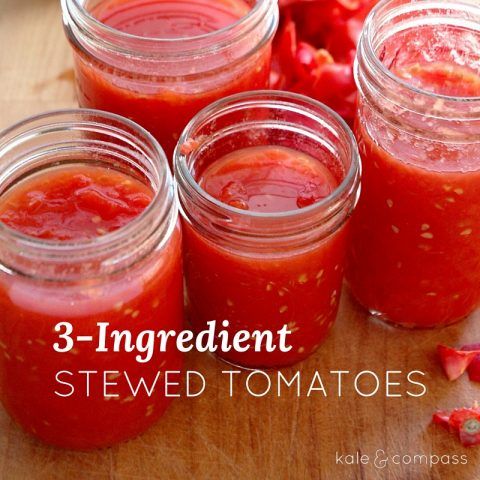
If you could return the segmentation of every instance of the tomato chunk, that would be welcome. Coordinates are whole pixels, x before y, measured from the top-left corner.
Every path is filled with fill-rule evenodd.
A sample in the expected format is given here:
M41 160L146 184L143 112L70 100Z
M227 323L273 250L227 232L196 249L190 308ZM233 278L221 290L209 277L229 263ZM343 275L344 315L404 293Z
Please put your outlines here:
M442 366L448 379L452 381L458 379L467 369L476 356L480 354L480 350L467 351L454 349L454 348L442 345L438 345L437 350Z
M0 205L0 221L12 228L33 237L60 241L84 240L112 232L127 224L144 211L153 198L153 191L146 185L132 177L118 171L97 167L85 167L80 165L52 169L41 173L20 183L3 195Z

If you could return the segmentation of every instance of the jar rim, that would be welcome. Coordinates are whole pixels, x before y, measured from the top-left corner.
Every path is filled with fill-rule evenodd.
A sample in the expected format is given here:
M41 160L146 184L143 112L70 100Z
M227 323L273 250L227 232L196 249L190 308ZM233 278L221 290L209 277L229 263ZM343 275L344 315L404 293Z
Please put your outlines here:
M86 0L62 0L67 8L69 3L73 3L80 13L86 17L100 28L111 33L114 33L127 39L129 38L133 40L145 40L155 42L175 43L178 42L194 40L200 40L204 38L211 38L212 35L224 33L237 27L241 23L254 15L261 5L261 1L255 3L255 5L248 13L231 24L214 31L199 35L176 37L154 37L137 35L125 32L110 26L102 22L91 14L80 1L84 2Z
M0 222L0 240L4 242L15 242L19 251L43 259L68 259L73 255L85 261L117 250L129 240L141 240L140 232L153 224L165 232L169 231L176 221L177 210L174 203L175 189L165 153L156 139L145 129L129 119L109 112L83 108L79 109L60 109L31 116L14 124L0 132L0 158L18 145L42 134L66 130L74 130L76 124L80 130L90 127L97 133L99 127L105 127L107 132L117 139L123 133L126 140L138 140L142 147L148 147L149 160L154 169L156 188L153 189L154 195L151 202L140 214L127 224L116 230L100 236L76 241L63 241L38 238L23 233ZM3 172L0 167L0 184L11 176L12 171ZM52 148L47 150L52 152L56 144L52 143ZM18 158L26 158L25 154ZM107 122L113 122L109 126Z
M401 0L403 4L399 5L399 0L382 0L375 5L366 18L360 40L354 67L355 75L357 78L357 86L359 83L358 79L359 59L360 54L364 54L370 68L379 76L386 78L391 82L414 94L428 98L441 100L455 104L467 104L480 102L480 96L455 96L443 94L424 89L408 82L395 74L385 66L378 56L373 44L372 40L374 36L375 22L381 18L383 11L396 10L401 13L405 13L435 8L448 8L461 11L470 11L480 18L480 6L466 1L436 0L424 0L420 1L410 0ZM389 18L394 17L396 13L390 13ZM480 33L480 23L478 29Z
M97 41L103 35L102 43L112 50L128 53L129 49L122 46L134 42L146 48L135 48L134 55L150 57L157 49L161 49L162 56L175 58L193 56L204 52L217 51L229 45L250 32L251 24L255 25L271 12L271 9L277 7L277 0L257 0L252 8L248 13L231 24L216 30L199 35L179 37L150 37L131 34L107 25L91 15L81 2L86 0L61 0L64 22L65 26L69 26L71 21L76 27L86 31L93 30L100 35L94 36ZM275 31L278 21L278 8L272 16L272 24L267 33ZM236 32L236 35L226 39L226 34ZM173 46L179 51L171 52ZM113 41L105 40L110 35Z
M194 192L211 205L219 209L244 218L269 219L293 219L306 216L333 205L340 201L346 190L358 181L361 173L361 166L358 146L353 133L341 116L329 107L310 97L292 92L267 90L256 90L232 95L214 102L202 110L187 124L180 137L174 153L174 166L176 180L180 187L184 181ZM296 107L300 109L302 104L310 106L324 113L335 126L339 127L347 140L350 154L350 166L339 185L326 197L304 208L279 212L260 212L240 209L222 202L202 189L192 174L187 163L187 156L181 152L182 145L187 142L198 127L207 119L216 112L226 111L230 107L242 105L242 101L244 105L249 103L253 105L267 102L271 105ZM330 124L328 130L333 131ZM314 112L308 112L313 116Z

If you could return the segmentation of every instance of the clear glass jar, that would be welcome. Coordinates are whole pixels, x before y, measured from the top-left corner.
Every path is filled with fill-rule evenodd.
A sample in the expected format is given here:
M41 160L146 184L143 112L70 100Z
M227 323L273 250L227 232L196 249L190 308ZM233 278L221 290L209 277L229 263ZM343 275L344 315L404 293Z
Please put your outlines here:
M205 328L208 320L229 321L228 332L232 335L243 329L251 333L256 330L276 332L286 324L290 332L287 342L292 348L289 352L273 351L239 351L217 352L220 357L231 363L246 367L278 367L295 363L311 354L325 338L337 315L342 284L347 235L347 221L355 205L359 190L360 167L356 142L346 124L333 112L318 102L303 96L284 92L260 91L236 95L218 102L201 111L188 125L181 137L174 156L174 164L181 210L184 222L184 262L187 296L187 315L197 331ZM307 207L278 213L268 213L243 210L221 202L207 193L198 185L198 179L204 170L225 155L248 147L272 146L286 147L309 155L335 173L339 185L328 197Z
M149 363L137 363L134 352L114 352L108 339L109 353L95 352L99 336L97 322L109 322L109 329L130 330L133 337L145 329L182 329L183 305L181 259L181 237L173 181L164 152L152 136L132 122L112 114L88 110L74 110L48 113L25 120L0 134L0 197L11 188L32 175L73 164L102 167L121 172L148 185L155 193L152 201L145 211L127 225L113 232L89 240L60 242L27 236L0 223L0 397L8 413L28 432L48 443L63 447L85 449L106 446L138 435L160 417L170 401L162 388L157 388L150 398L142 389L134 396L123 373L127 372L133 384L142 376L150 383L159 370L178 370L183 359L175 347L163 353L157 351ZM69 322L73 327L72 336L92 336L91 342L76 342L70 351L64 353L54 352L54 342L65 345L54 328L60 322ZM86 377L78 371L96 371L90 377L90 395L86 394ZM76 390L69 396L58 396L71 392L70 387L59 382L56 376L59 371L71 371L58 377ZM103 381L119 384L107 387L108 395L104 396Z
M352 222L354 241L350 247L347 279L354 296L373 314L389 322L406 327L438 327L460 320L476 309L480 302L480 10L478 1L471 4L434 1L391 0L382 2L372 11L365 24L358 51L356 74L359 96L356 132L364 168L362 195Z
M137 122L151 132L159 141L170 159L181 132L191 118L200 110L212 102L233 93L268 87L271 50L271 42L278 23L278 8L276 0L238 0L250 9L249 13L239 20L224 28L200 35L191 36L180 34L171 38L146 37L129 34L111 27L95 18L94 13L115 3L111 0L62 0L63 15L66 34L73 48L79 102L80 106L115 112ZM178 2L172 12L177 8L188 6L189 2ZM177 30L184 28L180 17ZM213 0L205 0L205 5ZM145 5L149 2L139 2Z

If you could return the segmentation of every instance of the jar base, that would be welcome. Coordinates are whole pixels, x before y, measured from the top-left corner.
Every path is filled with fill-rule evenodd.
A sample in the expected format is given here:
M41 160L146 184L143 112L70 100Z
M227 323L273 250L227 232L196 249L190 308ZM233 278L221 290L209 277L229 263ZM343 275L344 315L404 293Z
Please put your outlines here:
M382 312L378 311L374 309L370 309L362 305L362 307L366 309L369 315L369 320L376 322L392 327L400 329L409 330L436 330L441 329L460 322L466 319L468 315L462 317L447 321L443 323L436 325L420 325L414 322L400 322L393 320L386 314Z
M225 364L239 369L247 372L258 371L258 370L265 371L274 371L283 369L288 368L301 363L307 360L319 350L326 339L325 339L314 349L310 352L306 354L302 357L294 360L276 365L243 365L240 363L236 363L235 361L229 360L215 353L209 352L208 353L210 356Z

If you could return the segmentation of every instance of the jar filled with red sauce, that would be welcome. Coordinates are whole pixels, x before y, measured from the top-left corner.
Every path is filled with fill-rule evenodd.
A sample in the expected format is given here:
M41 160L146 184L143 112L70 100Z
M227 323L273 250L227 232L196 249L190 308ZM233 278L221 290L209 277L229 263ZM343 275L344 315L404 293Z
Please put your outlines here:
M114 351L113 340L107 339L108 352L96 352L99 334L97 322L109 323L108 330L129 330L134 338L144 330L181 330L183 323L183 302L181 260L181 236L172 178L164 152L153 137L133 122L111 114L89 110L53 112L29 119L0 134L0 335L0 398L6 410L26 431L48 443L62 447L84 449L107 446L139 435L162 415L170 401L159 384L150 397L141 387L134 395L124 372L128 374L131 383L136 386L142 376L149 386L158 372L181 369L182 357L176 348L168 348L165 353L156 350L150 363L138 363L135 352ZM71 337L92 336L92 341L77 342L67 352L54 351L55 342L63 349L67 342L58 336L67 329L54 330L58 322L68 322L72 327ZM92 371L87 392L86 377L78 371ZM59 377L67 386L56 379L59 371L69 371Z
M411 328L439 327L461 320L480 305L480 10L478 3L460 4L449 2L417 2L395 0L380 3L367 20L359 46L356 73L359 95L356 130L364 171L361 199L352 221L353 240L349 253L348 283L355 297L374 315L391 323Z
M236 95L216 103L199 113L183 132L176 150L174 163L184 227L184 262L187 296L187 313L195 331L204 330L209 321L228 322L227 330L231 336L240 331L270 331L278 342L277 332L286 324L290 333L287 338L288 352L266 350L266 341L257 352L251 340L247 351L217 351L218 356L235 365L254 368L279 367L292 364L309 356L324 340L336 318L342 286L348 219L358 196L360 171L357 148L352 133L340 118L326 107L309 98L284 92L259 91Z
M248 90L266 88L268 83L272 39L278 23L278 8L275 0L62 0L65 30L73 49L78 95L80 106L114 112L136 121L153 134L162 145L170 159L181 132L195 114L210 103L231 94Z

